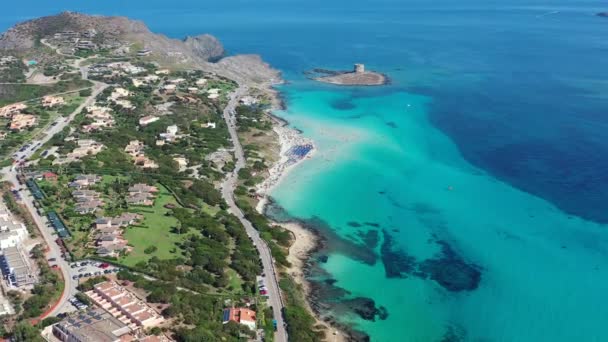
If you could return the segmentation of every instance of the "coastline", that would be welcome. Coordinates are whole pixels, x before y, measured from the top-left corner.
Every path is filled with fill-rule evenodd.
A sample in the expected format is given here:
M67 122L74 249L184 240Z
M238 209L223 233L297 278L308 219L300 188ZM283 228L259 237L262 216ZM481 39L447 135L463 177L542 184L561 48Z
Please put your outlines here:
M273 190L295 166L307 159L311 158L316 152L313 141L302 136L301 132L295 129L288 127L288 123L284 119L271 116L275 122L272 130L277 134L280 146L279 159L268 171L269 175L264 181L256 186L256 192L260 198L256 207L257 212L263 213L264 209L268 202L268 196ZM300 145L312 145L313 149L302 158L295 160L287 154L291 149Z
M269 175L263 182L257 185L256 190L259 199L255 209L260 213L265 214L266 207L270 202L270 195L272 191L296 166L315 155L316 148L312 140L303 136L301 131L288 126L289 122L283 118L276 116L271 112L267 113L273 122L273 130L277 135L280 146L279 158L268 171ZM289 252L287 258L291 266L286 269L286 273L293 278L296 283L302 287L307 309L315 320L317 326L321 326L326 332L326 340L342 342L348 340L348 334L331 323L324 321L314 309L309 299L312 292L311 284L306 278L307 264L312 253L320 248L322 242L318 234L296 221L284 222L278 222L267 216L272 223L289 231L293 237L293 242L289 248ZM293 148L302 145L311 145L312 149L302 158L296 159L289 155L289 151ZM274 109L286 109L285 104L279 92L274 89L272 94Z

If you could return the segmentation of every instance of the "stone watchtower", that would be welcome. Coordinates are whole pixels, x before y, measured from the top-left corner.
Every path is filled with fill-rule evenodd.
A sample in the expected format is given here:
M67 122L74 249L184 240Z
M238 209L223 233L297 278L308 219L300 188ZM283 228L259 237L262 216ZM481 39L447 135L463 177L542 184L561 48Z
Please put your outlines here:
M363 73L365 72L365 68L364 64L354 64L354 72L357 73Z

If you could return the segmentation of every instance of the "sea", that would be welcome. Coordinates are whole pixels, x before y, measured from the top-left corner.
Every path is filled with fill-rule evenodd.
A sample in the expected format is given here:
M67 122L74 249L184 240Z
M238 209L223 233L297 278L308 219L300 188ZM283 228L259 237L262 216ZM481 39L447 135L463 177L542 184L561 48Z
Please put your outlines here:
M293 170L271 194L275 202L274 215L302 222L319 233L324 245L312 256L308 276L313 285L313 301L323 315L374 341L608 341L608 45L608 19L594 15L608 9L606 2L582 0L460 0L256 0L206 1L202 0L138 1L32 0L2 3L1 30L21 21L66 10L109 15L123 15L142 20L154 31L176 38L210 32L221 40L230 54L256 53L282 72L287 83L279 87L287 108L276 113L315 142L316 154ZM392 84L381 87L338 87L308 80L302 72L315 68L347 70L355 63L365 63L366 68L388 74Z

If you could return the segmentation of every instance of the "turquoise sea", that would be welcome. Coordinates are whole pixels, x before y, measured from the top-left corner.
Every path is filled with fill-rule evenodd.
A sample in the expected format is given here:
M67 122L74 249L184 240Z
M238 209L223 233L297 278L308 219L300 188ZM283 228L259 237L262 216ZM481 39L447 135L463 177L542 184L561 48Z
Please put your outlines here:
M117 1L35 0L22 4L4 5L0 26L3 30L19 20L69 9L98 14L121 14L144 20L154 30L176 38L206 32L219 36L231 53L258 53L283 73L288 83L280 87L288 109L277 113L316 142L316 156L295 168L272 195L290 219L298 219L320 232L325 246L315 254L310 276L323 313L365 334L373 341L608 341L608 171L608 19L593 16L608 5L594 1L447 1L392 0L230 1ZM378 88L343 88L310 82L301 73L315 67L347 69L356 61L390 76L393 84Z

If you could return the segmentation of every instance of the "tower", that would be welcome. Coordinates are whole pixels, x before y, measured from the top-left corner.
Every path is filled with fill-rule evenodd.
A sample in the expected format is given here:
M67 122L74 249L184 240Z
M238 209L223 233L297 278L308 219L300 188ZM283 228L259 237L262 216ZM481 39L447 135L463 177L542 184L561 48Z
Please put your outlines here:
M365 72L365 68L364 64L360 64L358 63L354 65L354 72L357 73L363 73Z

